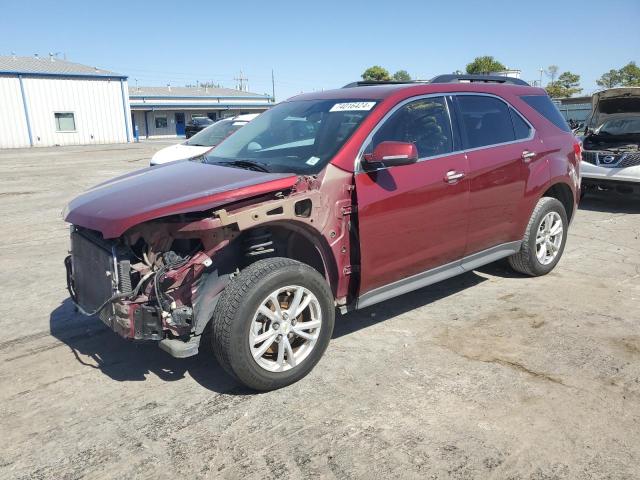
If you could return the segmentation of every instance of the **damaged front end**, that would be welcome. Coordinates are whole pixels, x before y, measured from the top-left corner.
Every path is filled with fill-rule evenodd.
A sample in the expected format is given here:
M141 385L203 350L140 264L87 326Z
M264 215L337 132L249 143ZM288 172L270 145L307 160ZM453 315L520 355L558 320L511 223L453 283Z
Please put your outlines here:
M165 340L178 339L184 343L191 341L195 332L194 315L197 293L205 271L213 266L211 256L227 243L211 233L204 238L193 237L187 238L179 231L191 222L170 221L166 222L152 222L136 227L118 239L103 239L101 233L77 226L71 227L71 255L65 259L68 289L71 297L82 313L86 315L97 315L109 327L123 337L138 340ZM197 354L197 343L191 342L191 347Z
M249 264L269 256L282 256L299 259L315 268L324 275L336 294L338 306L346 304L350 277L340 272L350 271L350 254L351 174L330 166L318 177L300 177L293 187L235 202L220 209L182 213L152 220L133 226L117 238L105 238L101 232L78 225L71 225L71 253L65 260L68 288L71 298L83 314L98 316L110 328L126 339L160 341L160 347L177 357L185 357L197 354L201 336L212 316L220 294L234 275Z

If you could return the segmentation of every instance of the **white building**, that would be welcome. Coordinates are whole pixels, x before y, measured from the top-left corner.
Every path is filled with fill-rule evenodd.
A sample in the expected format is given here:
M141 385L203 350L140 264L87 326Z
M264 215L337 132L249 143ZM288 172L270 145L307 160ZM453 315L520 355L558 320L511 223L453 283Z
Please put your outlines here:
M52 56L48 58L30 57L0 56L0 148L13 148L41 146L122 143L132 141L131 117L129 105L127 77L113 72L61 60Z
M227 88L183 87L129 87L129 99L134 128L140 138L167 137L183 136L185 132L185 125L195 117L208 117L214 120L239 114L263 112L273 105L273 100L269 94L259 94Z

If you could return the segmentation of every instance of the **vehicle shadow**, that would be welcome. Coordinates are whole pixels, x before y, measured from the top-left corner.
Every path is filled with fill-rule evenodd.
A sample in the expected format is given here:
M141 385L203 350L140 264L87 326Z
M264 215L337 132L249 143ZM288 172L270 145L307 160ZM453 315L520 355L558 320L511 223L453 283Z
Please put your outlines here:
M334 339L356 332L410 311L477 285L488 280L472 271L400 296L337 318L333 335Z
M202 344L199 355L184 359L176 359L158 348L156 342L134 342L125 340L105 326L97 316L86 317L76 311L72 301L67 297L50 315L50 333L70 348L78 362L87 368L96 369L117 382L130 382L145 381L151 373L166 382L182 380L188 375L205 388L215 392L236 395L245 395L253 392L241 386L220 367L210 348ZM338 338L350 334L451 295L487 280L472 271L462 275L424 288L358 311L337 318L333 338Z
M640 213L640 197L631 195L625 195L613 192L589 192L582 200L579 205L579 210L593 211L598 212L621 213Z
M57 339L69 346L77 361L88 368L97 369L115 381L124 382L145 381L150 373L167 382L182 380L187 374L202 386L217 393L236 394L245 394L249 391L243 388L218 365L210 349L203 348L197 356L184 359L176 359L159 349L156 342L134 342L123 339L104 325L97 316L87 317L77 312L71 300L67 297L50 315L50 333Z

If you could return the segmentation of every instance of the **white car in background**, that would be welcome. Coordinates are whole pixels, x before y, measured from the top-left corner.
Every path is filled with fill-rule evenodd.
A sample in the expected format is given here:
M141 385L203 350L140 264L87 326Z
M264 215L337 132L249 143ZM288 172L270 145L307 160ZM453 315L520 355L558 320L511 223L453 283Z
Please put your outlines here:
M587 131L582 140L583 149L581 166L582 192L608 190L624 193L640 194L640 87L611 88L610 89L595 93L592 98L592 112L587 124Z
M164 148L155 153L150 162L151 166L157 165L179 160L183 160L199 156L205 154L234 132L258 116L260 114L246 114L220 120L197 133L182 143Z

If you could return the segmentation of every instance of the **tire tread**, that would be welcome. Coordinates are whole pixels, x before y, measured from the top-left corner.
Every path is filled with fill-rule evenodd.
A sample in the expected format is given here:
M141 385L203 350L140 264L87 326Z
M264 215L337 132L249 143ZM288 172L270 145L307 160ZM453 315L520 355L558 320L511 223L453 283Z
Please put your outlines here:
M564 212L564 208L558 200L552 197L542 197L537 203L531 215L525 231L525 234L522 241L521 248L519 252L508 257L508 261L512 269L520 273L531 276L538 276L539 274L534 269L533 263L535 260L535 252L532 252L530 242L531 236L536 234L538 228L534 228L538 222L539 213L548 206L555 204L560 205ZM567 227L565 222L565 229Z
M211 340L215 356L221 367L231 376L252 388L259 390L270 390L278 385L253 377L248 379L245 372L241 375L235 372L232 363L231 352L234 347L233 328L234 322L238 321L236 314L251 291L259 286L261 282L268 281L269 277L277 274L283 270L294 268L302 274L317 275L318 280L323 279L317 272L307 265L296 260L282 257L273 257L256 261L244 269L232 279L223 292L216 306L211 322ZM333 296L327 283L325 293L333 302ZM334 325L331 321L331 330Z

